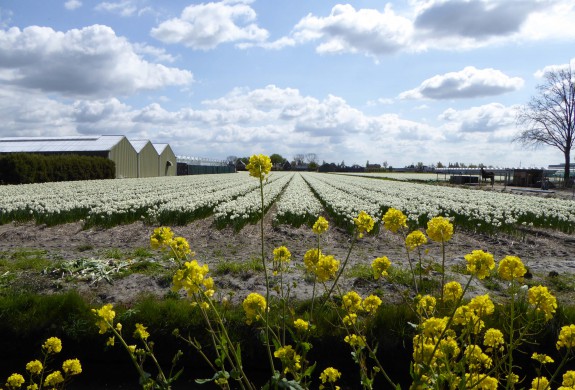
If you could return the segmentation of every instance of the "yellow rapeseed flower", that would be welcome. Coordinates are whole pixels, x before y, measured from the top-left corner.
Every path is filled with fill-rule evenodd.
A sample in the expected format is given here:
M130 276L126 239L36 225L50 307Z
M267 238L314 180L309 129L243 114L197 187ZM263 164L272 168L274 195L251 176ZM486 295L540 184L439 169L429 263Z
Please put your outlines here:
M522 262L520 258L516 256L505 256L500 262L498 268L498 274L503 280L507 280L509 281L521 278L525 275L526 269Z
M387 271L391 264L390 260L385 256L381 257L379 257L373 260L371 264L372 270L374 275L374 279L378 280L379 278L384 277L388 275Z
M314 224L312 228L313 232L319 235L320 235L327 231L329 226L328 222L324 217L320 216Z
M246 168L249 172L250 176L263 180L267 174L271 171L272 165L270 157L262 154L258 154L250 156L249 162L246 166Z
M384 223L384 228L394 233L395 233L401 228L407 228L407 217L403 213L403 212L397 209L393 208L389 208L385 214L383 215L382 219Z
M447 325L448 319L447 317L440 318L436 317L431 317L424 320L420 325L421 330L422 334L426 337L433 338L437 337L442 334L445 329Z
M548 291L547 287L543 286L533 286L528 291L528 302L534 307L536 311L544 314L546 321L550 320L553 316L556 310L557 306L557 302L555 297Z
M343 317L342 321L344 325L349 326L353 326L357 321L357 314L355 313L351 313Z
M150 244L152 249L157 249L166 247L170 246L170 244L173 238L174 234L169 227L157 227L153 232L150 238Z
M42 346L42 349L47 352L45 353L51 354L55 354L61 352L62 348L62 343L60 339L56 337L49 337Z
M43 364L38 360L34 360L29 362L26 364L26 370L32 374L37 375L41 373L43 369Z
M354 313L358 312L361 308L362 298L356 291L351 291L347 293L342 297L342 308L349 313Z
M568 349L572 349L575 345L575 324L570 324L572 325L567 325L562 327L560 331L556 345L557 349L564 347Z
M417 312L420 316L424 316L427 317L433 314L434 311L436 306L436 300L433 296L429 295L424 295L426 296L419 297L419 299L417 303Z
M418 247L427 243L427 238L421 231L417 230L414 231L410 233L409 233L405 240L406 247L410 250L413 250Z
M113 323L115 316L115 312L113 308L112 304L107 304L98 309L92 309L92 311L98 318L96 324L100 329L99 333L102 334L106 333L106 332Z
M305 332L306 331L309 329L309 322L306 321L300 318L298 318L298 319L294 321L294 327L299 331Z
M184 259L188 255L194 256L195 255L191 250L188 242L185 238L181 237L177 237L170 241L170 247L174 256L178 259Z
M493 314L495 307L488 293L483 295L476 296L472 298L468 305L474 311L477 316L481 317Z
M322 255L319 260L314 271L318 281L320 282L324 282L331 279L335 278L336 275L339 268L340 262L330 255Z
M69 359L65 361L64 360L62 367L63 370L65 374L70 375L77 375L81 373L82 369L80 361L77 359Z
M363 237L364 233L369 233L373 228L375 223L372 217L362 210L359 214L358 217L354 218L354 222L358 232L358 237L361 238Z
M190 262L185 262L182 268L177 270L173 277L173 290L178 291L183 288L190 295L200 292L206 275L209 271L208 264L200 265L195 259Z
M265 298L261 295L257 293L250 293L244 300L242 304L244 310L247 318L246 322L249 326L254 320L258 320L262 317L259 315L267 310L267 304Z
M562 386L565 388L575 388L575 371L571 370L567 370L563 375L563 377Z
M307 272L314 273L320 258L323 256L321 250L315 249L310 249L305 253L304 258L304 264L306 268Z
M354 334L349 335L345 336L344 341L353 347L354 346L361 348L363 348L366 346L366 342L364 337L360 335Z
M504 337L502 332L498 329L494 328L489 328L491 329L487 329L484 335L484 343L483 341L484 346L488 347L494 350L502 350L504 343Z
M336 369L332 367L327 367L320 375L320 380L324 383L328 382L333 383L337 381L341 376L341 373Z
M143 340L146 340L150 335L148 331L147 332L147 327L140 323L136 323L135 327L134 336L135 338L139 338Z
M483 279L489 275L490 270L492 270L495 266L493 255L489 253L482 250L473 250L470 254L466 254L464 257L467 262L467 269L470 273L474 275L479 279Z
M49 388L54 387L55 387L61 383L64 382L64 377L63 377L61 372L59 371L55 371L46 376L44 383L44 386Z
M437 242L446 242L450 240L453 234L453 225L448 219L444 217L439 216L431 219L428 223L426 232L430 239Z
M453 281L446 283L443 288L443 297L444 301L449 302L451 301L456 302L460 299L463 293L463 291L462 287L460 283L456 281Z
M291 253L288 249L288 248L284 246L276 247L273 251L274 261L276 262L285 263L290 262L291 258Z
M374 295L370 295L364 299L362 303L362 307L365 312L369 314L374 314L378 311L377 310L382 303L382 301L379 297Z
M473 373L465 373L466 384L466 388L470 389L479 390L498 390L498 381L496 378L489 376L485 374Z
M542 364L554 363L554 359L553 359L549 356L545 354L541 354L534 352L536 353L533 353L531 358L534 360L535 360Z
M489 369L492 364L492 359L482 351L481 347L477 345L471 344L466 347L464 354L465 357L470 370L475 372L484 369Z
M294 373L301 369L301 356L297 354L291 345L287 345L280 348L274 352L274 357L280 359L284 368L284 374L289 372Z
M534 378L531 384L531 390L545 390L549 388L549 382L547 378L545 377L537 377L535 378Z
M6 386L9 388L13 389L17 389L21 387L25 382L25 381L24 377L20 374L16 373L12 373L8 378L6 382Z

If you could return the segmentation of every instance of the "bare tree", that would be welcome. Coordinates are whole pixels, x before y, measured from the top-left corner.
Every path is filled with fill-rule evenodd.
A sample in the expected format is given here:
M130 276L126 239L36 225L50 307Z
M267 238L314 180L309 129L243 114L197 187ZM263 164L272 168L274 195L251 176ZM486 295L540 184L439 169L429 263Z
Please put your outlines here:
M295 154L293 157L293 159L296 165L301 165L303 164L305 159L305 155L300 153L301 154Z
M564 155L565 164L564 177L565 183L568 183L570 172L570 153L573 146L575 131L575 85L574 74L570 66L566 68L562 68L546 72L544 76L545 81L537 87L538 95L532 97L528 104L521 108L517 117L517 122L521 130L514 138L513 142L519 142L524 146L538 147L544 145L552 146L560 150Z
M317 163L318 161L318 157L316 153L309 153L305 154L305 162L309 164L314 163L318 164Z

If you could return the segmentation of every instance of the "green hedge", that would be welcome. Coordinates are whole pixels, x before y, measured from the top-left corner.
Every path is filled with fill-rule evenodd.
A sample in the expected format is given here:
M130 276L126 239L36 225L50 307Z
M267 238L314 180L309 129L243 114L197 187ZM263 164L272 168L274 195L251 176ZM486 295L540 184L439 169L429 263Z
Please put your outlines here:
M21 184L38 183L58 181L68 181L102 179L109 179L115 177L115 163L107 158L94 156L72 155L48 155L28 153L12 153L10 154L0 155L0 183L7 184Z

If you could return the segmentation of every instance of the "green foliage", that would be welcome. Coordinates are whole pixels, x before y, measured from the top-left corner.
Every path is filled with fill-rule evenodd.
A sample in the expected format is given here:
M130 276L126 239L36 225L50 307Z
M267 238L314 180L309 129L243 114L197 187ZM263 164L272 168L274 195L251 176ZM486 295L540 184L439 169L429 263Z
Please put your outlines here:
M8 154L0 155L0 183L7 184L18 184L39 183L61 181L91 180L98 179L110 179L115 177L115 163L107 158L94 156L74 155L48 155L29 153L12 153Z
M49 265L50 261L46 259L46 251L42 250L21 250L11 253L6 252L4 253L0 253L0 272L11 272L32 270L35 271L41 271Z
M215 275L223 275L227 274L238 275L250 275L254 272L259 272L263 271L263 267L261 261L257 258L252 258L246 261L232 260L223 260L216 265L214 272Z

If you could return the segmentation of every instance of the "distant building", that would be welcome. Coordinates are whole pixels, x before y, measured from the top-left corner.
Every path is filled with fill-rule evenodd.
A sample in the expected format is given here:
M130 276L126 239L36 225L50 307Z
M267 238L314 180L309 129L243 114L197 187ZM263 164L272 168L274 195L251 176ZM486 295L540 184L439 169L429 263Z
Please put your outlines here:
M152 143L148 140L130 140L130 142L135 149L137 153L137 177L141 178L148 177L154 177L158 176L158 163L159 155Z
M176 176L177 172L176 157L170 145L163 143L154 143L153 145L159 155L157 176Z
M34 153L50 155L51 154L70 154L105 157L115 162L116 168L116 178L133 178L138 177L138 162L136 150L125 136L117 135L104 135L100 136L79 136L57 137L8 137L0 138L0 153Z

